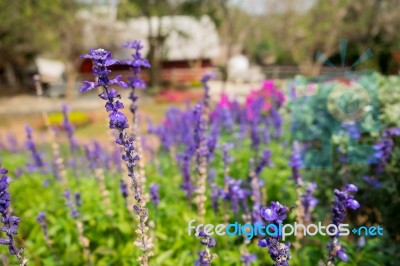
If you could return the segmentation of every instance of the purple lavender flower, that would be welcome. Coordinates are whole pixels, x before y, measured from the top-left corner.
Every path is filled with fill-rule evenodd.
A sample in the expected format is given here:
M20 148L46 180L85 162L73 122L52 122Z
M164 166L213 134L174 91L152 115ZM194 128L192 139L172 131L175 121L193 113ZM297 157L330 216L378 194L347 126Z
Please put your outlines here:
M385 165L390 161L392 152L393 151L394 143L393 137L398 136L400 135L400 129L398 128L388 128L390 129L386 129L383 133L382 138L378 143L373 146L374 150L375 150L374 157L371 161L375 163L375 168L374 166L375 173L379 175L380 174L384 171Z
M201 238L201 244L205 246L206 246L206 250L199 252L199 259L195 261L195 266L210 266L212 261L214 257L214 255L210 253L209 249L213 248L216 246L216 242L215 238L211 237L208 235L203 231L198 231L200 232L197 232L196 236Z
M252 262L256 260L257 258L256 254L244 254L241 256L241 260L245 266L250 266Z
M286 243L280 243L279 240L281 236L277 235L278 236L269 236L268 238L259 240L258 245L261 247L268 247L268 252L271 258L276 264L276 266L289 266L288 262L290 258L290 242ZM271 206L261 208L260 214L262 218L270 224L272 223L276 225L281 222L286 218L289 207L283 205L278 202L271 202Z
M206 123L208 122L204 121L204 120L202 116L203 112L203 108L204 108L202 104L197 104L194 109L193 113L194 125L194 148L199 157L204 157L208 156L208 149L206 145L204 145L206 140ZM196 158L199 159L201 158Z
M69 114L70 110L68 106L65 103L62 107L63 119L62 124L61 124L65 131L66 131L69 143L70 151L73 152L76 150L77 150L78 146L76 139L74 137L74 133L75 129L74 125L70 122L69 118Z
M118 130L118 136L116 140L117 144L124 148L124 153L121 158L127 163L128 175L132 180L132 185L135 199L137 204L133 205L133 209L139 219L139 224L138 229L140 238L135 241L135 245L139 246L142 251L142 255L140 259L142 265L148 265L148 251L152 245L150 237L146 235L146 222L148 218L148 211L143 200L140 177L135 171L139 157L134 148L134 137L129 137L125 129L129 127L126 116L120 111L124 106L119 100L122 96L114 89L109 86L116 84L126 89L127 85L121 81L121 74L111 81L108 76L112 72L106 68L119 62L111 58L111 53L102 49L91 49L90 54L81 57L93 60L93 75L98 78L98 82L93 82L85 81L81 89L82 92L98 87L103 87L103 92L99 94L100 98L106 101L105 107L107 112L109 112L109 128Z
M103 168L105 165L107 160L105 156L105 153L102 148L99 142L95 141L93 141L92 145L93 145L92 149L89 145L84 145L84 146L86 157L89 163L89 167L93 170L97 168Z
M78 192L74 194L75 204L77 207L81 207L82 205L82 203L81 194Z
M262 207L260 213L261 217L265 220L269 222L278 223L282 221L286 218L289 208L286 206L284 206L278 202L276 202L272 201L270 206L268 207Z
M271 258L276 264L273 265L275 266L289 266L288 262L290 258L290 242L285 243L280 243L277 238L271 237L270 238L264 239L259 241L259 246L262 247L268 247L268 252Z
M315 190L317 187L316 183L309 183L306 188L305 192L302 196L301 194L301 203L303 207L304 212L303 215L303 220L305 223L309 223L311 220L311 210L317 205L318 201L313 195L312 195Z
M203 85L204 90L205 92L204 96L203 103L205 107L205 108L209 108L210 104L209 103L210 99L210 95L209 92L210 88L208 84L208 82L212 79L216 77L215 73L208 73L210 74L206 74L202 77L201 82Z
M29 171L33 171L37 169L42 169L46 166L45 165L43 161L43 154L39 153L39 152L34 141L33 140L31 127L27 126L25 126L25 128L27 139L25 146L30 152L32 157L32 162L27 165Z
M233 159L229 154L229 149L230 151L233 147L233 144L231 143L225 143L221 145L223 146L222 147L223 161L224 177L227 178L229 174L229 165L233 160Z
M124 45L125 48L130 48L136 50L132 55L133 60L125 60L125 64L129 65L133 72L133 76L128 79L128 84L131 90L129 97L131 101L130 110L133 115L133 124L132 135L135 139L137 137L138 131L137 111L138 107L137 103L138 99L135 89L139 88L143 88L147 87L145 83L139 76L142 67L145 68L150 68L150 64L147 60L142 57L140 51L143 47L139 40L135 40Z
M143 46L139 40L135 40L125 44L123 47L126 48L133 49L135 50L133 54L132 55L133 60L126 60L125 63L126 64L130 66L134 74L134 76L129 79L128 84L131 88L146 88L146 85L144 81L140 79L138 75L140 74L141 70L141 68L150 68L150 64L147 59L143 58L140 51L143 47Z
M211 130L209 135L207 139L207 144L208 152L207 157L208 161L211 161L213 157L214 152L218 142L218 140L220 133L220 124L216 122L213 122L211 126Z
M357 125L358 124L344 124L342 126L347 133L350 138L355 139L359 139L361 136L360 130L359 129Z
M263 131L263 138L265 143L268 144L269 144L270 140L270 118L269 120L268 116L265 116L263 120L264 121L265 127Z
M260 174L263 169L267 166L271 166L273 165L271 161L271 154L272 154L270 150L266 149L265 151L264 149L263 155L261 159L258 163L255 169L255 174L256 174L258 178Z
M77 219L79 216L79 212L78 212L76 203L73 202L71 198L71 192L68 188L64 193L64 197L66 201L66 205L69 207L71 215L74 219Z
M117 172L120 173L123 171L122 166L122 158L121 147L116 146L113 151L111 157L112 163L115 167Z
M271 111L271 117L273 125L275 129L274 136L276 137L280 137L282 133L282 126L283 120L281 116L277 110L273 108Z
M216 242L215 238L211 237L203 231L202 230L198 232L197 236L200 237L201 237L201 244L208 247L209 248L211 248L215 247L216 243Z
M332 223L337 226L343 223L347 207L354 210L359 208L360 204L354 198L352 194L353 193L358 191L358 188L354 184L349 184L341 191L337 189L334 190L334 200L332 214L333 212L332 219ZM329 254L328 255L328 263L333 263L337 257L343 261L347 261L348 259L344 249L341 245L340 241L338 240L339 236L339 232L336 236L331 236L331 242L327 246Z
M115 79L110 80L108 75L112 72L106 68L112 65L120 63L116 60L111 58L111 52L107 51L103 49L99 48L100 49L90 49L90 54L85 54L81 56L81 58L93 60L93 67L92 71L94 76L98 78L98 81L94 82L84 81L80 91L83 92L94 89L98 87L107 87L114 84L117 84L122 87L126 88L128 86L123 82L121 81L122 75L118 75ZM107 93L106 89L105 97L107 101L111 96L115 96L116 90L111 90ZM112 97L113 99L116 97Z
M240 204L241 203L244 210L248 209L247 208L246 197L248 195L248 191L243 188L242 187L242 180L236 180L229 177L228 177L224 179L227 187L227 191L224 191L222 197L225 200L229 201L231 205L233 213L237 213L239 212Z
M196 260L194 265L197 266L210 266L211 264L210 254L205 251L201 251L198 253L199 257L197 260Z
M122 180L120 182L120 190L121 194L125 201L127 199L128 195L128 187L126 183Z
M219 210L219 199L223 193L218 187L216 183L214 182L212 182L211 185L211 196L212 206L215 214L218 214Z
M40 224L42 231L45 236L47 236L47 227L46 216L45 211L44 213L43 211L39 213L36 219L39 224Z
M194 191L194 187L192 183L191 176L190 168L191 160L193 152L191 149L186 150L183 154L178 155L178 161L183 178L183 184L181 185L181 189L183 189L186 193L186 197L191 200Z
M361 206L360 205L354 198L352 194L353 192L357 192L359 190L358 189L355 185L351 184L347 184L344 190L340 191L336 189L334 191L334 195L333 216L333 224L337 225L341 224L344 220L345 213L347 208L353 209L353 210L357 209Z
M23 249L18 249L16 246L14 237L17 233L20 221L20 218L14 216L9 213L9 209L11 201L10 195L8 191L9 184L12 180L6 175L8 171L0 166L0 173L1 177L0 182L0 206L1 222L2 226L0 226L0 232L5 232L6 236L5 238L0 238L0 245L8 245L9 253L17 257L21 265L25 265L27 263L22 256Z
M149 185L150 194L150 198L153 202L156 207L158 206L160 200L159 195L159 186L156 184L154 183Z

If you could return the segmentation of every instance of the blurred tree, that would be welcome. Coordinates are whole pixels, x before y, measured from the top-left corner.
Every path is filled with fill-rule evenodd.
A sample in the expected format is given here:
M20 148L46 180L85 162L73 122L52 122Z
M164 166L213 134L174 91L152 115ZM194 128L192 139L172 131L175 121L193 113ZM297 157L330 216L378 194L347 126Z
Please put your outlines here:
M328 58L338 53L338 41L342 38L348 39L359 55L369 47L375 55L371 61L376 67L381 60L380 70L386 70L392 48L398 48L400 33L396 30L400 25L400 17L396 14L400 14L400 2L395 0L370 0L366 1L360 0L351 1L347 0L341 0L317 1L307 9L302 8L297 1L289 0L283 0L280 5L281 10L272 10L268 8L268 13L264 14L265 21L269 26L264 35L272 37L273 46L286 51L287 57L299 66L302 73L309 75L318 75L323 62L316 60L316 52L322 52Z
M285 50L289 53L293 60L299 67L302 73L310 75L318 75L323 62L316 60L316 53L321 50L328 58L337 51L338 41L342 34L343 20L347 11L347 4L342 0L319 1L309 10L305 12L300 10L295 1L285 1L287 10L275 16L278 18L272 26L275 39L282 47Z
M217 27L220 34L223 50L225 51L224 58L221 68L224 84L223 91L225 88L225 83L228 77L227 68L227 62L234 54L244 49L245 47L246 41L251 35L259 22L257 16L248 13L240 7L245 3L243 0L236 1L234 6L231 1L225 0L210 0L207 5L209 12Z
M14 89L14 92L26 85L28 77L27 73L29 64L36 55L43 54L60 58L64 61L66 66L67 88L67 95L70 95L74 86L74 80L76 76L76 59L80 53L81 28L76 13L80 4L74 1L64 0L43 0L39 1L23 0L15 0L13 1L1 1L0 6L0 68L4 69L7 84Z
M150 75L150 85L152 89L152 93L158 91L160 84L162 55L165 42L171 31L166 31L163 23L162 16L168 16L185 15L198 16L202 14L205 7L206 1L198 0L125 0L120 3L119 10L119 17L123 19L135 16L142 16L146 17L149 24L148 43L149 41L149 52L148 57L151 64ZM155 23L151 20L155 18Z

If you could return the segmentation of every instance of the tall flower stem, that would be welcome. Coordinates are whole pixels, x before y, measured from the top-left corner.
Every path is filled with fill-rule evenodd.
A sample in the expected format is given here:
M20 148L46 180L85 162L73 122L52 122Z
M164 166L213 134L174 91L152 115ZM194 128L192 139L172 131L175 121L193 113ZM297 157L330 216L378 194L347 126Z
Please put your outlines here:
M108 87L115 84L125 88L128 86L121 80L121 74L114 79L110 80L108 75L111 71L106 68L119 62L111 58L111 53L102 49L92 49L89 54L83 55L82 58L87 58L93 60L93 75L99 79L95 82L85 81L81 88L81 92L93 89L97 87L103 87L103 92L99 94L100 98L106 101L105 107L107 112L109 112L109 128L117 130L118 132L116 143L122 147L124 151L122 158L126 163L128 174L132 182L132 189L136 203L133 207L138 223L136 231L138 237L134 243L137 246L141 249L142 253L138 260L142 266L147 266L149 258L152 254L150 251L153 245L152 240L148 235L148 228L146 224L148 217L148 210L146 207L146 200L143 196L141 188L141 179L137 171L137 163L139 156L134 146L134 138L129 136L125 129L129 128L126 116L119 110L124 108L123 104L118 99L122 98L116 90Z
M208 81L215 76L212 74L205 74L201 81L203 85L205 91L203 101L195 107L195 137L194 141L195 145L196 165L197 181L196 195L195 200L197 207L200 222L204 222L204 218L206 211L205 206L206 198L207 200L206 193L207 167L208 167L208 154L207 139L205 135L207 131L209 120L210 97L209 90Z
M29 260L23 257L23 248L18 249L15 242L15 237L14 237L17 233L20 221L20 218L10 214L10 202L11 204L10 195L8 189L11 179L5 175L9 172L0 166L0 213L1 215L0 220L1 224L0 228L0 232L4 232L6 234L6 238L0 238L0 245L7 245L8 247L9 253L17 258L20 266L25 266Z

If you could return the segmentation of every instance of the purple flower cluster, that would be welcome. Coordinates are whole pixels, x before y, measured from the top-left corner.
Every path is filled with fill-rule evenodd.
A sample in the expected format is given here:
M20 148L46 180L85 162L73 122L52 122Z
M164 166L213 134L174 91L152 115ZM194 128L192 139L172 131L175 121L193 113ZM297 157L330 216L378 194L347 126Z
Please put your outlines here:
M333 214L333 218L332 220L333 224L337 225L341 224L344 220L345 212L346 214L346 209L349 208L354 210L359 208L360 204L354 198L352 194L353 193L358 191L358 189L355 185L351 184L347 184L349 185L346 185L345 189L341 191L337 189L334 190L334 197Z
M134 49L135 51L132 55L132 59L130 60L126 60L124 63L130 66L134 74L134 76L129 78L128 83L128 85L132 88L146 88L146 86L145 82L141 79L140 79L139 75L141 71L141 68L150 68L150 64L147 59L143 58L140 51L143 49L143 46L139 40L136 40L129 42L124 45L124 48Z
M69 118L69 114L70 110L68 106L65 103L62 107L63 119L62 124L61 124L64 129L66 132L68 139L69 143L70 151L73 152L78 149L78 144L75 138L74 137L74 133L75 129L74 125L70 122Z
M260 160L256 166L255 170L255 174L256 174L258 178L263 169L267 166L271 166L273 165L271 161L271 156L272 154L270 150L266 149L264 151Z
M216 246L216 242L215 238L211 237L208 235L203 231L199 231L197 235L197 236L201 238L201 244L205 246L206 246L206 250L198 252L199 257L195 262L194 266L210 266L212 261L214 257L214 255L210 254L209 248L213 248Z
M93 140L92 147L88 144L84 145L84 147L86 158L89 163L89 167L93 170L99 168L106 168L106 163L108 159L104 151L99 142Z
M126 183L122 180L120 182L120 190L121 194L125 201L126 201L126 200L128 197L128 187Z
M344 221L346 210L347 208L355 210L359 208L360 204L354 198L353 193L358 191L358 188L354 184L349 184L341 191L337 189L334 190L334 200L332 214L332 223L338 226ZM348 257L345 252L344 248L342 248L341 244L338 239L339 237L339 233L336 235L331 237L331 242L327 246L329 254L328 255L328 262L333 263L336 257L340 258L343 261L347 261Z
M100 49L90 49L90 54L85 54L80 57L86 59L91 59L93 62L93 67L92 71L94 76L98 78L98 81L94 82L86 81L82 82L84 83L80 90L82 92L94 89L98 87L107 87L114 84L117 84L122 87L126 88L128 86L123 82L121 80L122 76L118 75L115 79L109 80L108 75L112 72L106 68L113 65L120 63L116 60L111 58L111 52L107 51L103 49L99 48Z
M229 167L230 163L234 160L233 159L229 154L229 151L234 148L232 143L223 143L222 146L223 164L224 176L226 179L229 175Z
M259 246L262 247L268 247L268 252L272 260L276 263L274 266L289 266L288 262L290 258L290 242L284 243L280 243L278 239L273 237L269 237L271 238L264 239L259 241Z
M181 185L181 189L183 189L186 193L186 197L191 200L194 191L194 187L192 183L191 176L190 166L191 164L191 160L193 152L189 149L182 154L178 155L178 161L179 165L183 178L183 184Z
M243 254L241 257L241 261L243 262L244 266L250 266L252 262L256 260L257 258L256 254Z
M300 154L298 145L296 142L293 147L293 150L290 159L289 165L292 169L292 177L295 182L295 183L297 186L301 186L302 184L302 178L300 174L300 168L304 167L303 166L303 163L301 158L301 154Z
M150 198L153 202L156 207L157 207L160 201L159 194L159 186L156 184L154 183L149 185L150 194Z
M220 194L222 194L222 198L227 201L230 202L233 213L238 213L240 208L240 204L242 205L242 209L246 211L247 211L248 208L247 203L247 195L250 193L246 189L242 187L242 180L238 180L228 177L226 178L225 179L225 184L227 187L227 191L224 191Z
M263 219L271 223L278 223L284 220L287 216L287 212L289 211L289 207L285 206L284 206L278 202L276 202L272 201L270 206L261 208L260 214Z
M43 211L39 213L36 219L36 221L40 224L42 231L45 237L46 235L47 237L47 227L46 216L45 211L44 213Z
M309 183L306 188L304 194L300 195L300 199L303 209L303 216L302 218L304 223L307 223L311 221L311 212L313 208L317 205L318 201L313 195L313 193L316 189L317 187L316 183Z
M1 222L2 226L0 226L0 231L6 234L6 238L0 238L0 245L4 245L8 246L9 253L17 257L21 265L26 265L22 256L23 249L18 249L15 243L14 236L18 233L18 229L20 221L20 218L9 213L9 209L11 201L10 195L8 191L9 184L12 180L6 175L8 171L0 166L0 173L1 177L0 182L0 206Z
M141 68L150 68L150 64L147 60L143 58L140 51L143 47L140 41L136 40L129 42L123 46L126 48L134 49L136 51L132 55L132 60L126 60L124 63L130 66L130 67L133 72L133 76L129 77L128 84L131 89L129 96L130 101L131 99L130 110L133 115L133 122L132 137L137 138L138 131L137 126L138 121L137 112L138 107L137 103L138 99L135 89L140 88L145 88L146 86L145 82L139 77L140 71L141 73ZM140 145L140 143L137 144Z
M203 231L199 231L198 233L198 237L201 237L201 244L208 247L208 248L212 248L215 247L216 243L216 242L215 238L211 237Z
M25 126L25 128L27 139L25 145L26 149L31 153L32 158L32 162L27 165L28 171L32 172L38 169L42 169L43 170L45 166L45 164L43 160L43 154L40 153L37 148L36 144L33 139L32 134L32 128L28 126Z
M279 240L280 236L279 235L275 236L271 236L265 239L259 240L258 245L261 247L268 247L268 252L272 260L276 263L275 266L288 266L289 264L288 262L290 258L290 242L286 243L280 243ZM287 216L287 212L289 211L289 207L283 205L278 202L272 201L270 206L261 208L260 214L263 219L270 224L277 224L283 221Z
M125 129L129 128L126 116L120 110L124 108L123 104L119 100L121 97L117 91L109 86L116 84L124 88L128 87L125 83L121 81L121 74L111 81L108 76L111 72L107 67L117 64L117 60L111 58L111 53L103 49L91 49L89 54L84 55L81 57L93 60L93 75L98 78L98 82L93 82L85 81L81 89L82 92L98 87L103 87L103 92L99 94L100 98L106 101L105 107L107 112L109 112L109 128L118 130L118 134L116 143L123 148L123 153L122 158L126 163L128 174L132 181L134 196L136 203L133 207L139 221L138 227L139 237L135 242L135 245L139 246L143 252L140 258L142 265L148 265L148 251L152 245L151 238L146 235L148 228L146 224L148 217L148 213L142 193L141 178L135 170L137 162L140 158L135 150L134 143L134 137L129 137Z
M76 193L74 197L75 199L75 201L73 201L71 197L71 193L70 189L67 189L64 193L64 197L66 201L66 204L69 208L71 215L74 219L77 219L79 217L79 213L77 207L81 206L80 198L80 194L78 193Z
M375 152L374 153L374 159L376 159L372 161L376 163L374 169L376 174L381 174L384 170L386 164L390 161L394 145L395 144L393 138L396 136L400 136L400 128L389 128L384 131L381 139L378 143L373 146Z

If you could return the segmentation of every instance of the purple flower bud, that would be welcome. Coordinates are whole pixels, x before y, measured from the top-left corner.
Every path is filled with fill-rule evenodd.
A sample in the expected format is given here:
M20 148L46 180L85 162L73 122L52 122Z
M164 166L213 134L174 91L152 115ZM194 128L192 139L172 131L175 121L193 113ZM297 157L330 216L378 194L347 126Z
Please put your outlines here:
M358 190L358 189L355 185L351 184L347 184L349 185L346 185L346 189L350 192L357 192Z
M348 261L348 257L343 250L342 248L341 251L340 249L337 253L337 256L343 261L347 262Z
M355 199L351 199L347 201L347 207L348 207L354 210L359 208L360 207L360 203L359 205L358 201L354 200Z

